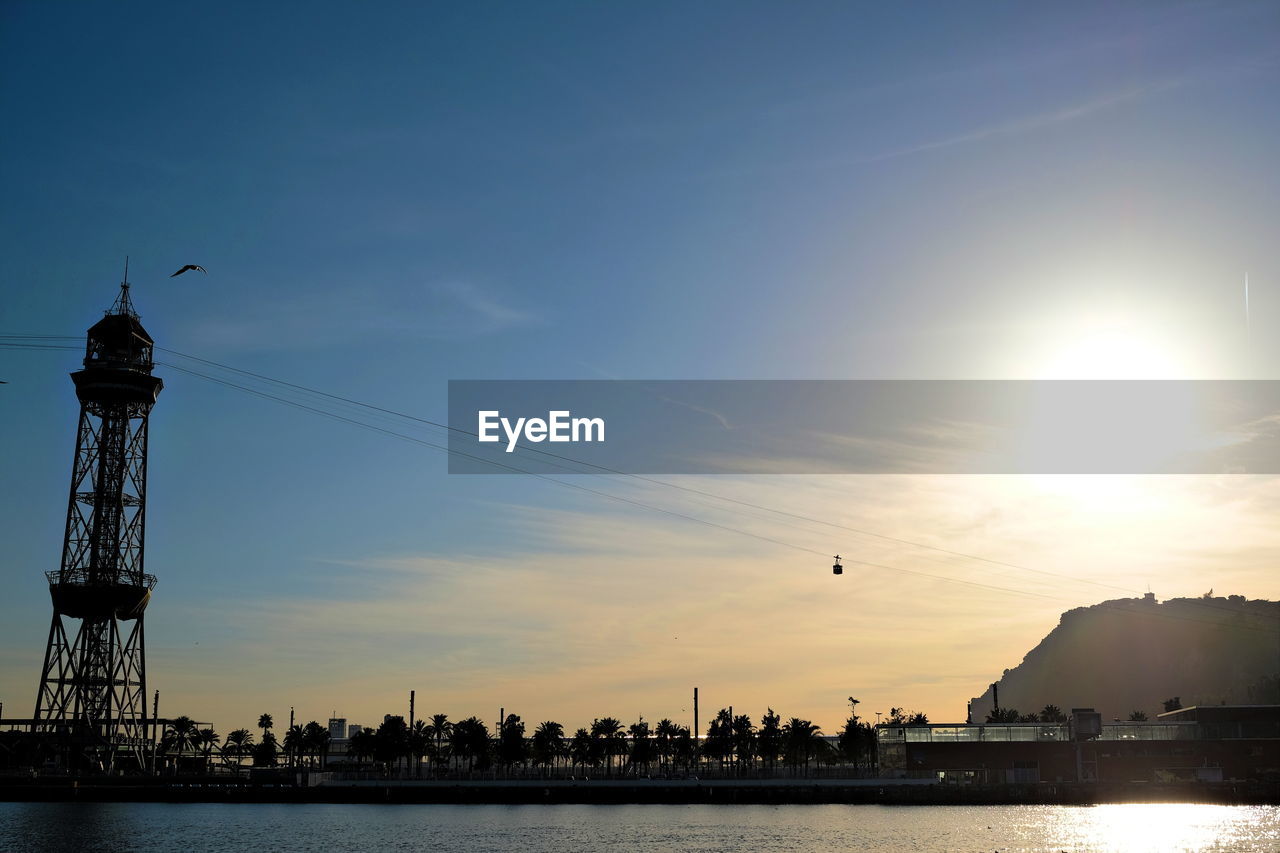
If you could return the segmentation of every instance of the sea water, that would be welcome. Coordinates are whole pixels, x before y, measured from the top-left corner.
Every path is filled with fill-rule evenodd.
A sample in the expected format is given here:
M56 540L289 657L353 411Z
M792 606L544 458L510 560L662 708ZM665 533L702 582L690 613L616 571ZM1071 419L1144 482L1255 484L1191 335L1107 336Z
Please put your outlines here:
M1280 851L1280 807L1191 805L997 806L751 805L417 805L78 803L0 803L0 849L7 851L174 851L178 853L249 851L522 851L533 853L606 850L681 853L704 851L755 853L860 850L894 853L939 853L1011 851L1142 853L1146 851Z

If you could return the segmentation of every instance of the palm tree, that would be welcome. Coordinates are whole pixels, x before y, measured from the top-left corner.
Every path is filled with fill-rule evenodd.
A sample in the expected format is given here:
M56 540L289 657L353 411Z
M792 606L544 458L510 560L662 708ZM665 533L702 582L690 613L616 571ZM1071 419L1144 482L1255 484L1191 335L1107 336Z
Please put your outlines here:
M626 754L626 744L621 721L611 717L593 720L590 733L599 755L606 761L606 773L611 776L615 756Z
M683 765L687 773L697 758L697 745L689 728L685 726L677 726L673 738L673 761Z
M428 731L428 723L424 720L420 719L415 721L408 734L408 745L410 756L414 769L414 773L416 777L421 775L421 769L422 757L428 752L432 739Z
M372 728L365 727L351 736L348 743L347 755L359 762L372 758L376 750L376 735Z
M497 743L496 748L498 760L509 773L514 764L524 764L528 756L528 747L524 735L526 728L520 717L515 714L508 714L505 720L501 722L497 736Z
M1148 720L1147 714L1143 711L1139 710L1133 710L1127 719L1132 722L1144 722Z
M733 718L730 731L733 748L739 771L748 770L752 767L757 751L757 740L753 725L748 715L738 715Z
M204 728L197 731L193 736L193 744L203 747L205 762L205 769L208 773L213 748L220 742L221 738L213 728Z
M288 765L290 769L294 767L300 752L304 746L305 733L302 726L296 724L287 730L283 739L282 745L287 757Z
M891 707L887 722L892 725L924 725L928 724L928 719L927 714L919 712L913 712L903 708Z
M719 710L716 716L709 724L706 737L703 743L703 753L718 760L722 771L726 759L731 757L733 744L732 735L732 722L729 710L725 708Z
M320 753L322 769L326 769L332 740L332 736L327 727L321 727L320 731L317 733L315 741L316 747Z
M770 707L761 719L761 726L757 740L757 748L763 764L770 768L774 767L777 759L782 750L782 737L781 718Z
M586 728L579 728L575 733L569 747L569 755L574 769L580 765L585 766L593 766L597 763L596 748L596 743Z
M382 763L387 769L398 768L399 760L407 755L408 747L408 728L403 718L399 716L388 716L375 732L375 760Z
M242 728L233 731L226 736L222 749L224 760L233 755L236 759L234 766L236 775L238 775L240 767L240 758L248 752L253 744L253 734L247 729Z
M473 716L454 724L450 743L454 754L467 759L469 772L477 767L481 770L487 769L489 761L489 752L490 742L488 729L481 720Z
M449 720L447 714L433 714L430 724L425 729L434 742L434 749L431 755L433 766L446 759L445 744L451 740L452 730L452 724Z
M262 740L253 748L253 766L275 766L278 758L278 744L274 734L269 731L265 731Z
M174 772L177 773L181 762L182 754L185 748L189 746L194 748L197 742L196 724L189 717L181 716L172 720L161 736L160 747L162 752L166 754L172 751L176 753L174 761Z
M859 763L861 747L861 740L860 723L855 715L851 715L847 720L837 742L838 753L845 761L853 764L855 772L859 769Z
M1065 722L1067 717L1058 706L1051 704L1047 704L1042 710L1039 715L1040 721L1046 723L1056 723Z
M257 727L263 730L264 740L273 725L273 718L271 714L264 713L260 715L258 722Z
M536 729L532 738L531 749L534 764L552 768L557 761L565 755L566 750L564 744L564 730L562 725L553 721L544 721Z
M807 775L810 760L820 754L821 747L825 745L820 728L808 720L793 717L782 728L783 753L787 761L795 768L802 764Z
M660 769L669 770L672 747L672 743L677 733L678 727L669 718L664 718L655 725L654 733L656 738Z
M181 716L171 721L172 742L176 749L179 764L184 747L189 746L195 747L196 739L196 724L192 719L186 716Z
M640 766L644 767L647 774L654 754L654 745L651 739L652 732L648 723L641 718L627 729L631 739L631 746L629 762L634 772L638 775Z
M302 730L301 750L304 755L308 752L313 753L322 767L327 763L328 748L331 740L331 736L327 728L314 721L309 721Z

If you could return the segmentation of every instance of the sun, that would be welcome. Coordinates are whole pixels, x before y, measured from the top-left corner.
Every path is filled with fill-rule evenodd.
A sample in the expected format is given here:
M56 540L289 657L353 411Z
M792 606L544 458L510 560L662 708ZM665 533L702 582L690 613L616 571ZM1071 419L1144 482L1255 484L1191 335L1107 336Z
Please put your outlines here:
M1037 485L1051 492L1069 494L1085 505L1113 510L1134 500L1136 483L1129 475L1137 473L1159 473L1202 443L1193 388L1185 381L1192 373L1173 347L1154 334L1122 319L1111 318L1084 323L1049 339L1033 375L1037 380L1029 394L1016 454L1024 471L1034 474Z
M1071 337L1049 350L1034 378L1051 380L1166 380L1191 378L1189 366L1176 357L1171 348L1149 335L1129 327L1108 323L1099 328L1090 329Z

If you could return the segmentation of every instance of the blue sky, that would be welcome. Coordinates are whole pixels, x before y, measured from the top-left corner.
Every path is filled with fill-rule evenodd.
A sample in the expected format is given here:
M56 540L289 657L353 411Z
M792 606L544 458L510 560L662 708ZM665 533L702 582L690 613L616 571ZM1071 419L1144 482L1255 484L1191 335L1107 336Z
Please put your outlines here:
M735 3L317 4L4 4L0 34L1 333L79 335L111 301L127 254L136 306L159 345L441 421L449 378L1026 378L1057 368L1197 378L1273 378L1280 345L1262 331L1280 319L1278 265L1280 10L1274 3ZM162 578L147 627L153 678L173 703L229 729L266 710L374 718L412 686L455 715L493 716L492 703L577 724L599 715L679 715L688 686L723 682L724 703L807 713L832 728L850 690L950 717L1073 607L1109 596L1104 588L1064 587L1061 600L1008 612L1008 601L977 595L951 617L917 624L928 587L870 599L901 633L939 635L881 671L844 665L842 654L878 641L828 614L775 636L765 660L824 660L795 681L725 677L740 656L725 637L754 634L737 614L797 619L830 592L824 565L793 589L778 586L809 559L521 478L448 477L443 456L158 368L167 383L153 419L148 567ZM1116 533L1111 490L1025 492L1035 485L708 480L705 486L908 538L1029 564L1038 559L1129 589L1196 595L1207 566L1224 573L1216 588L1275 598L1274 483L1255 479L1155 489L1179 498L1130 501L1150 517ZM32 701L48 614L41 572L57 563L75 421L72 351L0 352L7 508L0 518L5 577L0 697L10 709ZM706 646L639 673L655 639L707 630ZM999 648L967 649L960 638L993 613L1012 620ZM1185 533L1235 530L1229 555L1166 535L1174 519ZM784 534L824 553L859 547L811 527ZM940 644L958 651L912 681L896 677ZM774 521L701 506L709 518L769 532ZM1090 535L1131 548L1112 564L1079 542ZM622 482L615 488L667 507L683 499ZM1251 275L1254 339L1245 336L1240 284ZM971 562L943 567L970 580L988 571ZM208 276L167 277L186 262L205 265ZM550 587L543 613L519 606ZM527 662L533 648L553 661L545 673ZM917 566L919 551L880 555ZM1073 519L1054 529L1036 511Z

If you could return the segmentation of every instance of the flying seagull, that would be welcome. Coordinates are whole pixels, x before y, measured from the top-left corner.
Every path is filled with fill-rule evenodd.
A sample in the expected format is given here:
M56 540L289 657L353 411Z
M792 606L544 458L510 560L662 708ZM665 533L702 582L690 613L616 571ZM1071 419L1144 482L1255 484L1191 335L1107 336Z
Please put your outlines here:
M201 266L193 264L187 264L169 277L174 277L182 274L190 270L196 270L207 274L207 271Z

